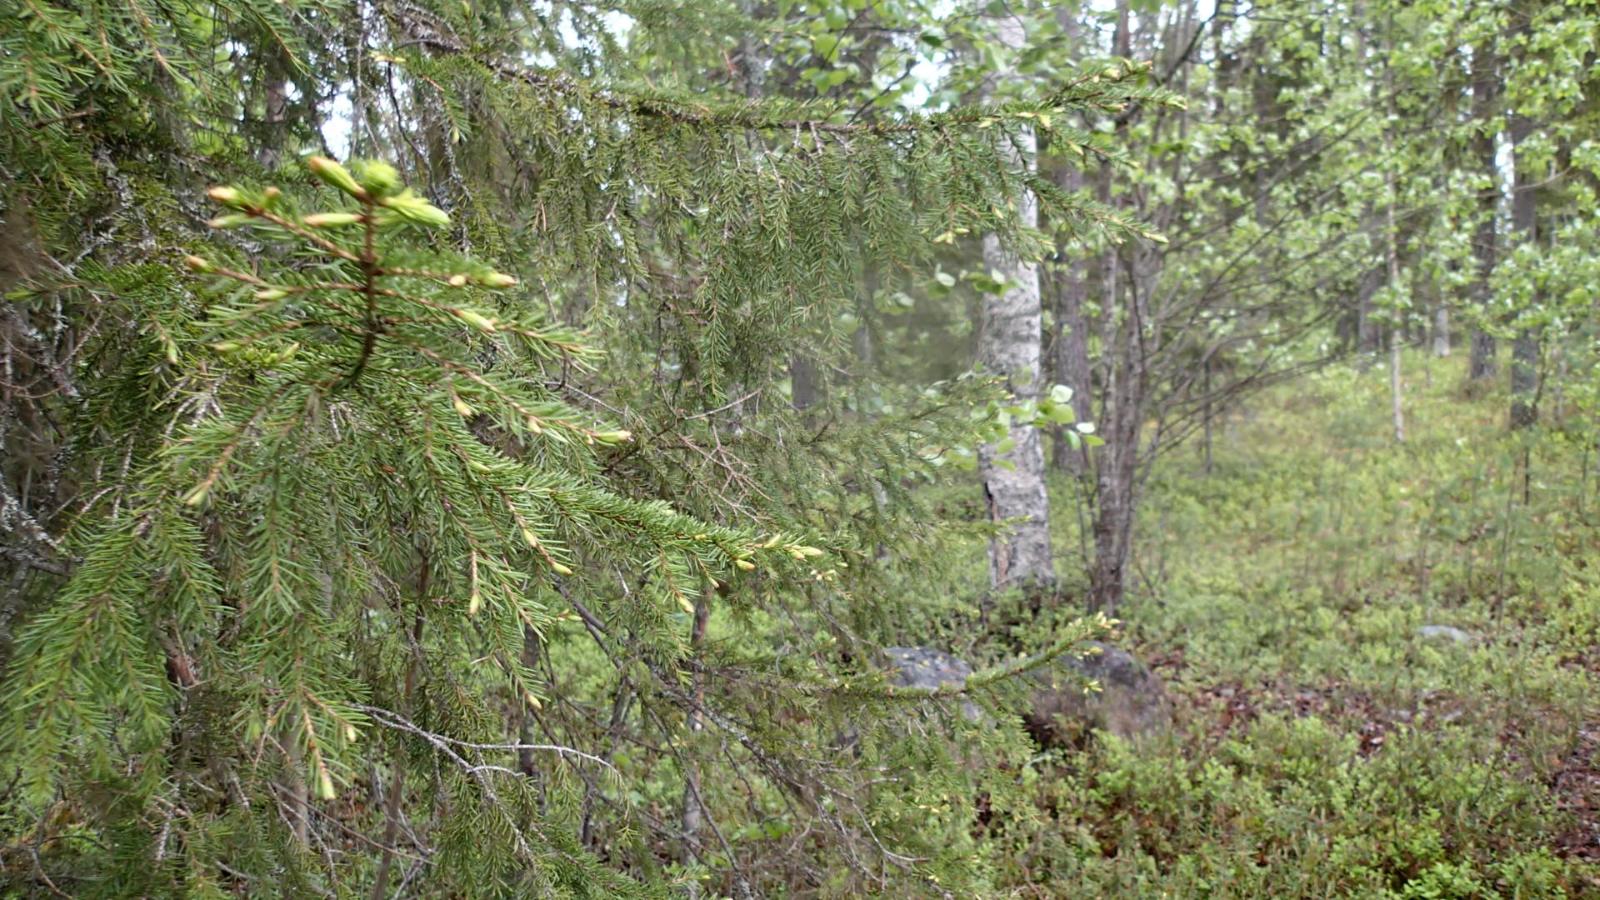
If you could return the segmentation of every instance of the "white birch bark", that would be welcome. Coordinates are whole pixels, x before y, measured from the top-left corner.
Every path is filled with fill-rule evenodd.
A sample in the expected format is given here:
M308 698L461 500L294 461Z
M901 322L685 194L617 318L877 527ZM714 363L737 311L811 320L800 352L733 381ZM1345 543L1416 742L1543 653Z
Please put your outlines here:
M1034 425L1017 423L1010 428L1008 450L992 444L980 449L979 466L988 512L993 521L1007 523L1007 530L990 543L990 584L996 588L1050 585L1054 580L1049 531L1049 514L1041 436ZM983 238L983 262L990 272L1004 279L1005 291L999 296L985 296L979 322L978 357L985 370L1003 377L1018 403L1037 399L1040 393L1042 320L1038 265L1011 252L994 234ZM1006 153L1017 170L1036 166L1036 137L1030 126L1017 131ZM1009 47L1020 48L1026 41L1024 22L1014 14L998 20L998 39ZM1015 194L1017 225L1026 229L1038 227L1037 200L1025 188ZM996 80L1013 77L1015 73L1007 67L995 73Z

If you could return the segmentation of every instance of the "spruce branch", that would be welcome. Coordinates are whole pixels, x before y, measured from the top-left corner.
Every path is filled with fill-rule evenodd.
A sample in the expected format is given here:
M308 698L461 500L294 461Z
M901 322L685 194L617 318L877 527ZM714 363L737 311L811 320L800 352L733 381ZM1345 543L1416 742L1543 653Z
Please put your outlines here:
M798 104L798 115L786 114L780 104L743 102L716 104L653 92L599 87L555 70L539 69L493 57L472 48L438 17L405 0L382 3L388 17L399 24L412 43L437 53L464 59L502 80L527 86L544 96L564 96L582 105L602 107L634 117L661 119L681 126L747 131L885 137L926 132L945 132L1004 121L1051 126L1049 116L1075 110L1125 115L1140 103L1181 104L1177 94L1147 84L1148 66L1118 60L1070 78L1038 102L966 107L939 113L869 121L837 121L837 117L853 112L848 106L824 109L815 104ZM392 63L404 62L402 58L388 55L381 58Z

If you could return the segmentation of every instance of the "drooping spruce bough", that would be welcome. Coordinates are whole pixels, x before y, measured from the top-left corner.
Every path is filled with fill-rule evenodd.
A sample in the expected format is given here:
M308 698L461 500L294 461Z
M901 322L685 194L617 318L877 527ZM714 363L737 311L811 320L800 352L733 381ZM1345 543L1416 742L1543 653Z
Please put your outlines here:
M956 451L997 435L981 378L908 391L849 361L848 312L869 269L883 287L913 281L936 244L992 230L1032 253L1038 237L1011 229L1007 198L1027 184L1056 213L1121 232L1133 225L1008 165L1007 134L1021 120L1101 154L1107 147L1065 126L1064 109L1113 112L1153 96L1130 66L1095 70L1042 101L862 123L817 105L717 101L526 67L507 42L461 39L467 24L399 3L364 38L385 51L375 64L407 89L363 113L381 145L428 149L427 198L403 190L393 169L315 163L322 185L256 167L245 136L188 133L182 116L206 79L204 28L169 46L115 15L107 36L185 90L129 94L118 80L82 79L42 121L112 100L149 106L145 127L179 151L168 161L128 152L116 139L120 119L90 121L105 166L73 156L84 190L38 202L39 242L59 265L30 281L15 302L36 323L62 316L86 335L51 359L71 387L8 400L12 420L66 422L28 435L51 461L51 492L29 496L41 536L20 563L19 637L8 651L3 761L16 778L4 835L46 879L78 892L374 891L405 881L440 894L525 894L553 888L612 896L711 872L732 892L760 893L775 883L957 885L972 877L972 798L1028 816L1003 770L969 776L961 756L877 687L872 650L939 616L925 606L945 528L902 489ZM824 406L797 412L780 395L787 355L798 350L842 374ZM262 53L285 53L309 80L332 78L333 56L270 28ZM213 189L216 233L202 233L195 178L279 187ZM968 743L1003 758L1008 733L954 719ZM8 171L56 130L54 122L6 144ZM84 195L104 218L86 235L70 227ZM752 858L785 859L788 870L751 870Z
M309 779L319 799L331 799L361 771L367 702L381 698L383 660L361 657L385 644L385 631L409 627L413 654L430 645L483 641L480 664L497 667L516 701L539 707L540 680L520 662L524 633L549 630L561 604L542 582L544 573L572 576L570 539L581 537L652 576L631 612L641 629L655 628L668 659L675 635L666 612L691 605L700 588L766 552L808 558L821 552L775 536L764 541L609 493L592 476L592 445L622 443L631 437L554 398L543 385L543 366L591 356L574 333L519 311L486 306L488 290L514 288L516 279L461 257L407 248L410 227L443 227L449 218L400 183L392 166L370 162L350 171L319 156L310 168L354 202L353 207L299 214L281 191L215 187L209 195L228 210L213 227L259 229L267 238L299 244L296 265L253 273L194 255L187 267L224 281L191 331L207 349L187 358L170 335L166 361L175 368L162 450L132 477L109 522L87 540L86 560L20 638L8 713L16 718L12 749L36 791L80 764L83 776L110 785L171 777L173 705L222 713L240 742L238 760L208 760L251 782L281 756L288 780ZM290 815L311 815L299 787L289 786ZM414 687L420 659L399 664ZM409 710L415 698L404 690L393 705Z

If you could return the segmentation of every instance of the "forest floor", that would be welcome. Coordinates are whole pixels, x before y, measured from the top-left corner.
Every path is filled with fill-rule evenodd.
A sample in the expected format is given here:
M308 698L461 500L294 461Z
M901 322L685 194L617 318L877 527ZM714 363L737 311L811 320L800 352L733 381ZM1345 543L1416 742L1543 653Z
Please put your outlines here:
M1267 392L1218 431L1210 472L1189 447L1157 467L1142 507L1135 591L1123 612L1128 640L1166 680L1179 708L1176 735L1134 747L1107 738L1060 762L1059 808L1075 810L1072 863L1054 866L1058 887L1123 896L1329 896L1484 897L1600 896L1600 528L1593 456L1562 431L1562 398L1545 396L1546 428L1522 437L1506 434L1506 397L1464 392L1462 360L1408 358L1405 443L1395 443L1388 418L1386 371L1333 368ZM1057 528L1062 559L1078 548L1070 523Z

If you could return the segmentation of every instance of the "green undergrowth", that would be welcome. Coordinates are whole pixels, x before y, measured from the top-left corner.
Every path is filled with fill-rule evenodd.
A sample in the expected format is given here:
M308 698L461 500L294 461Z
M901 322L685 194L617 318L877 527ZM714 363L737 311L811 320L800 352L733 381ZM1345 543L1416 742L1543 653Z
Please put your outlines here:
M1168 682L1178 710L1175 734L1134 746L1109 738L1039 761L1039 794L1053 827L1009 836L1007 886L1021 896L1399 897L1432 898L1600 896L1594 852L1593 796L1577 796L1600 760L1584 729L1600 730L1595 690L1600 667L1600 585L1594 565L1600 538L1600 496L1573 419L1555 396L1542 397L1545 425L1526 436L1506 434L1504 394L1465 391L1462 361L1408 358L1405 443L1393 441L1386 371L1332 368L1267 392L1218 428L1209 474L1197 446L1181 448L1152 474L1141 513L1134 591L1123 613L1128 639ZM1075 548L1079 540L1060 500L1070 489L1057 484L1058 545Z

